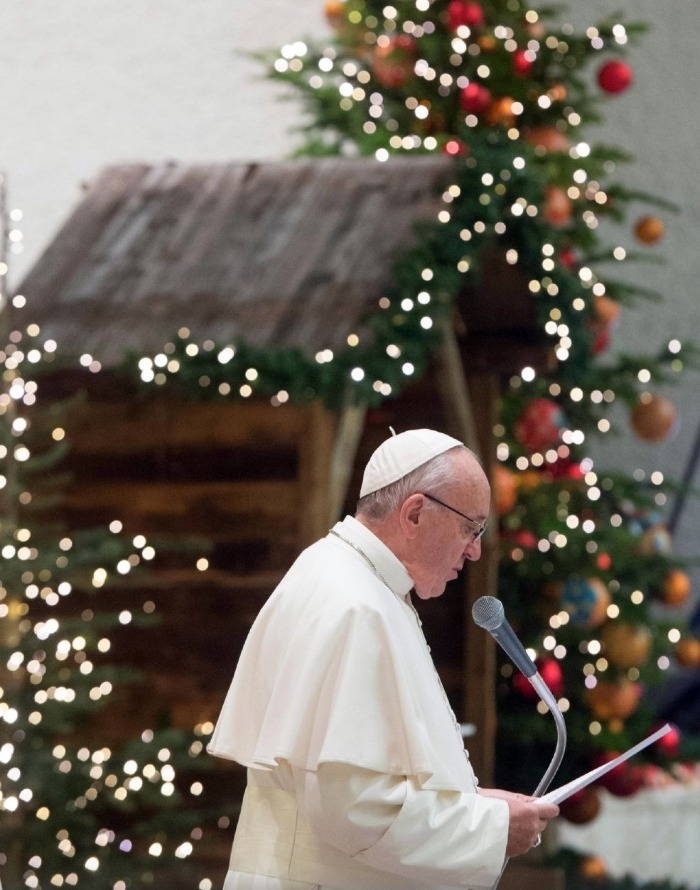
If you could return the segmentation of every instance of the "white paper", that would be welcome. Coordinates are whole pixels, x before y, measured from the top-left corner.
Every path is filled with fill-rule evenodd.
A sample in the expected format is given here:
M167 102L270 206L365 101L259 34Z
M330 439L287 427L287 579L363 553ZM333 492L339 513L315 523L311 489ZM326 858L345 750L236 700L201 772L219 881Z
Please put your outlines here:
M558 804L565 800L575 793L598 779L617 766L630 758L658 740L671 730L671 726L667 723L661 728L614 759L598 767L562 786L543 795L539 799L543 801Z

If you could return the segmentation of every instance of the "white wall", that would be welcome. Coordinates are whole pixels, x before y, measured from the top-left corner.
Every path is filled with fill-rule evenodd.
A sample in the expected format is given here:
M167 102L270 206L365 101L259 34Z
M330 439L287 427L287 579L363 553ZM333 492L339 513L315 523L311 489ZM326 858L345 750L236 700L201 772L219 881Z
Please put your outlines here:
M263 66L245 57L249 52L272 49L311 32L326 32L322 0L61 0L3 0L0 6L0 170L8 176L11 206L23 209L24 252L11 261L12 280L17 284L81 196L80 185L92 179L101 168L112 163L168 160L189 161L278 158L287 155L293 142L289 132L299 113L290 103L276 101L281 86L265 80Z
M315 33L325 34L322 0L5 0L0 5L0 168L9 178L10 205L23 209L24 253L12 258L11 280L18 283L80 197L80 187L106 165L125 161L263 159L284 157L294 145L290 129L300 118L297 104L276 101L281 87L262 78L262 68L243 55ZM662 306L648 305L623 313L615 338L616 347L633 350L677 336L694 337L700 321L696 280L700 271L698 146L700 134L695 96L700 70L696 41L700 28L700 4L695 0L615 0L590 0L571 4L572 17L579 28L618 8L655 26L632 57L637 83L627 94L609 100L603 138L634 153L636 162L621 172L628 185L662 194L679 204L678 216L664 215L668 232L661 249L669 264L623 273L660 289L667 298ZM673 394L681 409L681 429L676 438L660 446L645 445L630 435L598 448L601 463L660 469L677 478L682 475L700 419L698 374L690 374ZM697 554L700 529L700 507L688 507L676 542L680 552ZM620 241L634 247L632 236L622 234Z

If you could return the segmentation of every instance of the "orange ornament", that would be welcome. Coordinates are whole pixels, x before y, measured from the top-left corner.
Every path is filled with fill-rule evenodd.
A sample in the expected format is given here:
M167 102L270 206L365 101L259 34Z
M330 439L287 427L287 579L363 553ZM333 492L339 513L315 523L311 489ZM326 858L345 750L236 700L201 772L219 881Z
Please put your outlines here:
M324 13L326 18L333 27L339 26L342 22L345 16L345 4L344 0L326 0L324 7Z
M676 659L681 666L686 667L696 667L700 666L700 640L694 637L689 637L679 640L675 647L675 653Z
M664 603L669 606L679 606L684 604L690 595L691 587L690 577L684 572L678 569L674 569L669 572L664 581L661 596Z
M624 680L619 683L600 681L592 688L586 691L586 700L591 711L595 717L601 720L625 720L636 711L641 694L641 686L628 680Z
M555 186L547 186L545 193L544 215L547 222L556 227L563 227L571 220L572 214L572 203L565 190Z
M494 51L496 49L497 45L495 38L489 35L484 35L479 37L477 42L481 50L486 53Z
M654 442L659 442L665 439L674 427L676 419L676 409L674 403L663 397L646 392L641 395L639 401L631 413L631 425L637 436L645 441Z
M600 857L589 856L582 859L579 865L579 870L581 875L586 878L600 879L605 877L607 873L607 869L605 861Z
M661 240L664 234L665 229L664 224L658 217L650 216L646 216L639 219L635 226L634 233L638 240L645 244L654 244Z
M514 508L517 496L516 491L516 475L501 464L494 464L492 471L492 479L494 492L495 508L497 513L501 516L510 512Z
M485 119L486 123L492 126L501 125L508 127L512 127L516 121L516 116L513 111L513 105L514 101L511 97L505 97L494 98L486 112Z
M562 152L568 152L570 146L570 142L567 136L555 127L543 127L545 126L531 129L523 135L523 139L528 143L543 151Z
M560 83L559 84L555 84L548 90L547 95L551 100L553 102L562 102L566 100L568 93L566 86Z
M594 312L599 320L606 324L610 324L618 318L620 311L620 304L616 301L605 295L595 296L593 303Z
M647 659L651 648L651 633L645 625L635 625L617 620L607 621L603 627L601 633L604 654L613 665L623 669L641 666Z

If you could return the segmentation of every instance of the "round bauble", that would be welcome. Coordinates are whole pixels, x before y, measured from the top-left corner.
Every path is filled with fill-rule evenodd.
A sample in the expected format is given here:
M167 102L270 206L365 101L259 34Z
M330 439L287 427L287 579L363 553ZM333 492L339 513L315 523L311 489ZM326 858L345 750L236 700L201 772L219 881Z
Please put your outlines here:
M448 28L453 31L457 31L458 27L466 27L472 30L480 29L485 23L485 17L483 8L479 3L466 0L451 0L447 8L446 15Z
M677 757L679 752L681 739L681 734L679 730L675 725L671 724L669 729L655 744L656 749L666 758L671 759Z
M544 212L544 216L547 222L551 225L558 228L563 227L571 220L573 213L572 202L564 189L556 186L547 186L545 190Z
M683 667L689 667L694 668L700 666L700 640L694 637L687 637L678 641L675 646L674 651L677 662Z
M598 355L606 350L610 345L612 333L610 325L603 324L593 325L593 339L591 345L591 350L594 355Z
M505 96L496 98L492 100L485 114L485 122L491 126L501 125L505 127L513 127L516 121L516 116L513 110L514 100L510 97Z
M644 625L632 624L617 619L606 622L601 631L601 641L603 645L603 654L614 666L626 670L633 667L640 667L648 658L650 653L652 638L648 627Z
M632 411L630 419L632 428L640 439L650 442L659 442L664 440L674 428L676 421L676 409L674 403L661 396L648 393L643 393Z
M486 113L491 106L492 98L490 91L481 84L474 82L470 82L467 86L463 88L460 94L460 105L463 111L467 114L472 114L478 117Z
M383 86L387 88L400 88L415 75L414 67L417 57L417 45L414 39L408 35L400 34L389 38L387 42L378 45L374 51L371 66L375 79Z
M658 217L652 216L646 216L639 219L634 228L634 233L638 240L643 243L649 245L656 243L663 237L665 229L664 224Z
M630 717L637 709L642 690L640 684L627 680L617 683L599 680L594 687L586 691L586 700L591 711L598 720L624 720Z
M570 147L570 142L567 136L555 127L549 126L543 126L530 129L523 136L524 141L532 145L541 152L549 151L554 152L568 152Z
M656 523L645 530L641 535L638 546L638 551L642 556L659 555L667 555L671 553L672 549L672 541L671 536L666 526L662 523Z
M327 20L334 28L338 28L342 26L345 20L346 6L344 0L325 0L324 7L324 13Z
M556 699L563 695L563 673L560 665L556 659L550 658L542 659L538 658L535 663L539 674ZM527 678L521 672L515 672L513 676L513 686L516 691L525 698L536 700L539 695Z
M580 875L587 879L601 879L606 877L607 873L607 867L604 859L596 856L586 856L580 860L578 868Z
M630 796L640 790L644 783L644 771L642 767L625 761L615 766L597 780L597 784L616 796L623 797ZM609 752L605 751L596 756L593 761L593 766L598 767L608 763L618 757L620 752L615 751Z
M513 53L512 60L512 65L513 73L519 77L526 77L531 74L533 66L533 61L531 53L526 50L518 49Z
M559 444L562 432L566 425L566 419L560 406L552 400L544 398L537 398L527 404L515 423L514 428L514 434L519 443L530 452L537 452Z
M564 582L561 592L561 607L569 613L572 625L587 628L596 628L606 619L607 611L611 598L607 585L599 579L594 577L588 578L572 575Z
M589 785L573 794L560 804L560 815L569 822L580 825L589 823L600 813L601 805L599 790L593 785Z
M672 569L665 577L661 591L661 598L664 604L668 606L675 607L685 604L691 592L691 582L689 576L683 571L679 569Z
M607 325L611 324L617 320L620 312L620 304L606 295L595 296L593 302L593 309L598 320Z
M465 157L469 155L470 151L469 146L459 138L455 137L451 137L442 145L442 153L451 157Z
M612 94L617 94L623 92L632 84L633 78L633 73L631 67L627 64L619 60L611 60L601 66L598 72L598 82L601 88L606 92Z

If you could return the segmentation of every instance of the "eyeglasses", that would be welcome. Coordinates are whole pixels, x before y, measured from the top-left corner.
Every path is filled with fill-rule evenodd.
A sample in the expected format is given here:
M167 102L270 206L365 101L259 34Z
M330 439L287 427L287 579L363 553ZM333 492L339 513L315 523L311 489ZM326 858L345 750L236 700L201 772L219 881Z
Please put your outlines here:
M427 493L420 493L426 498L451 511L476 526L478 530L474 532L473 543L476 543L483 535L488 525L480 523L480 522L470 517L453 507L445 503L439 499Z

